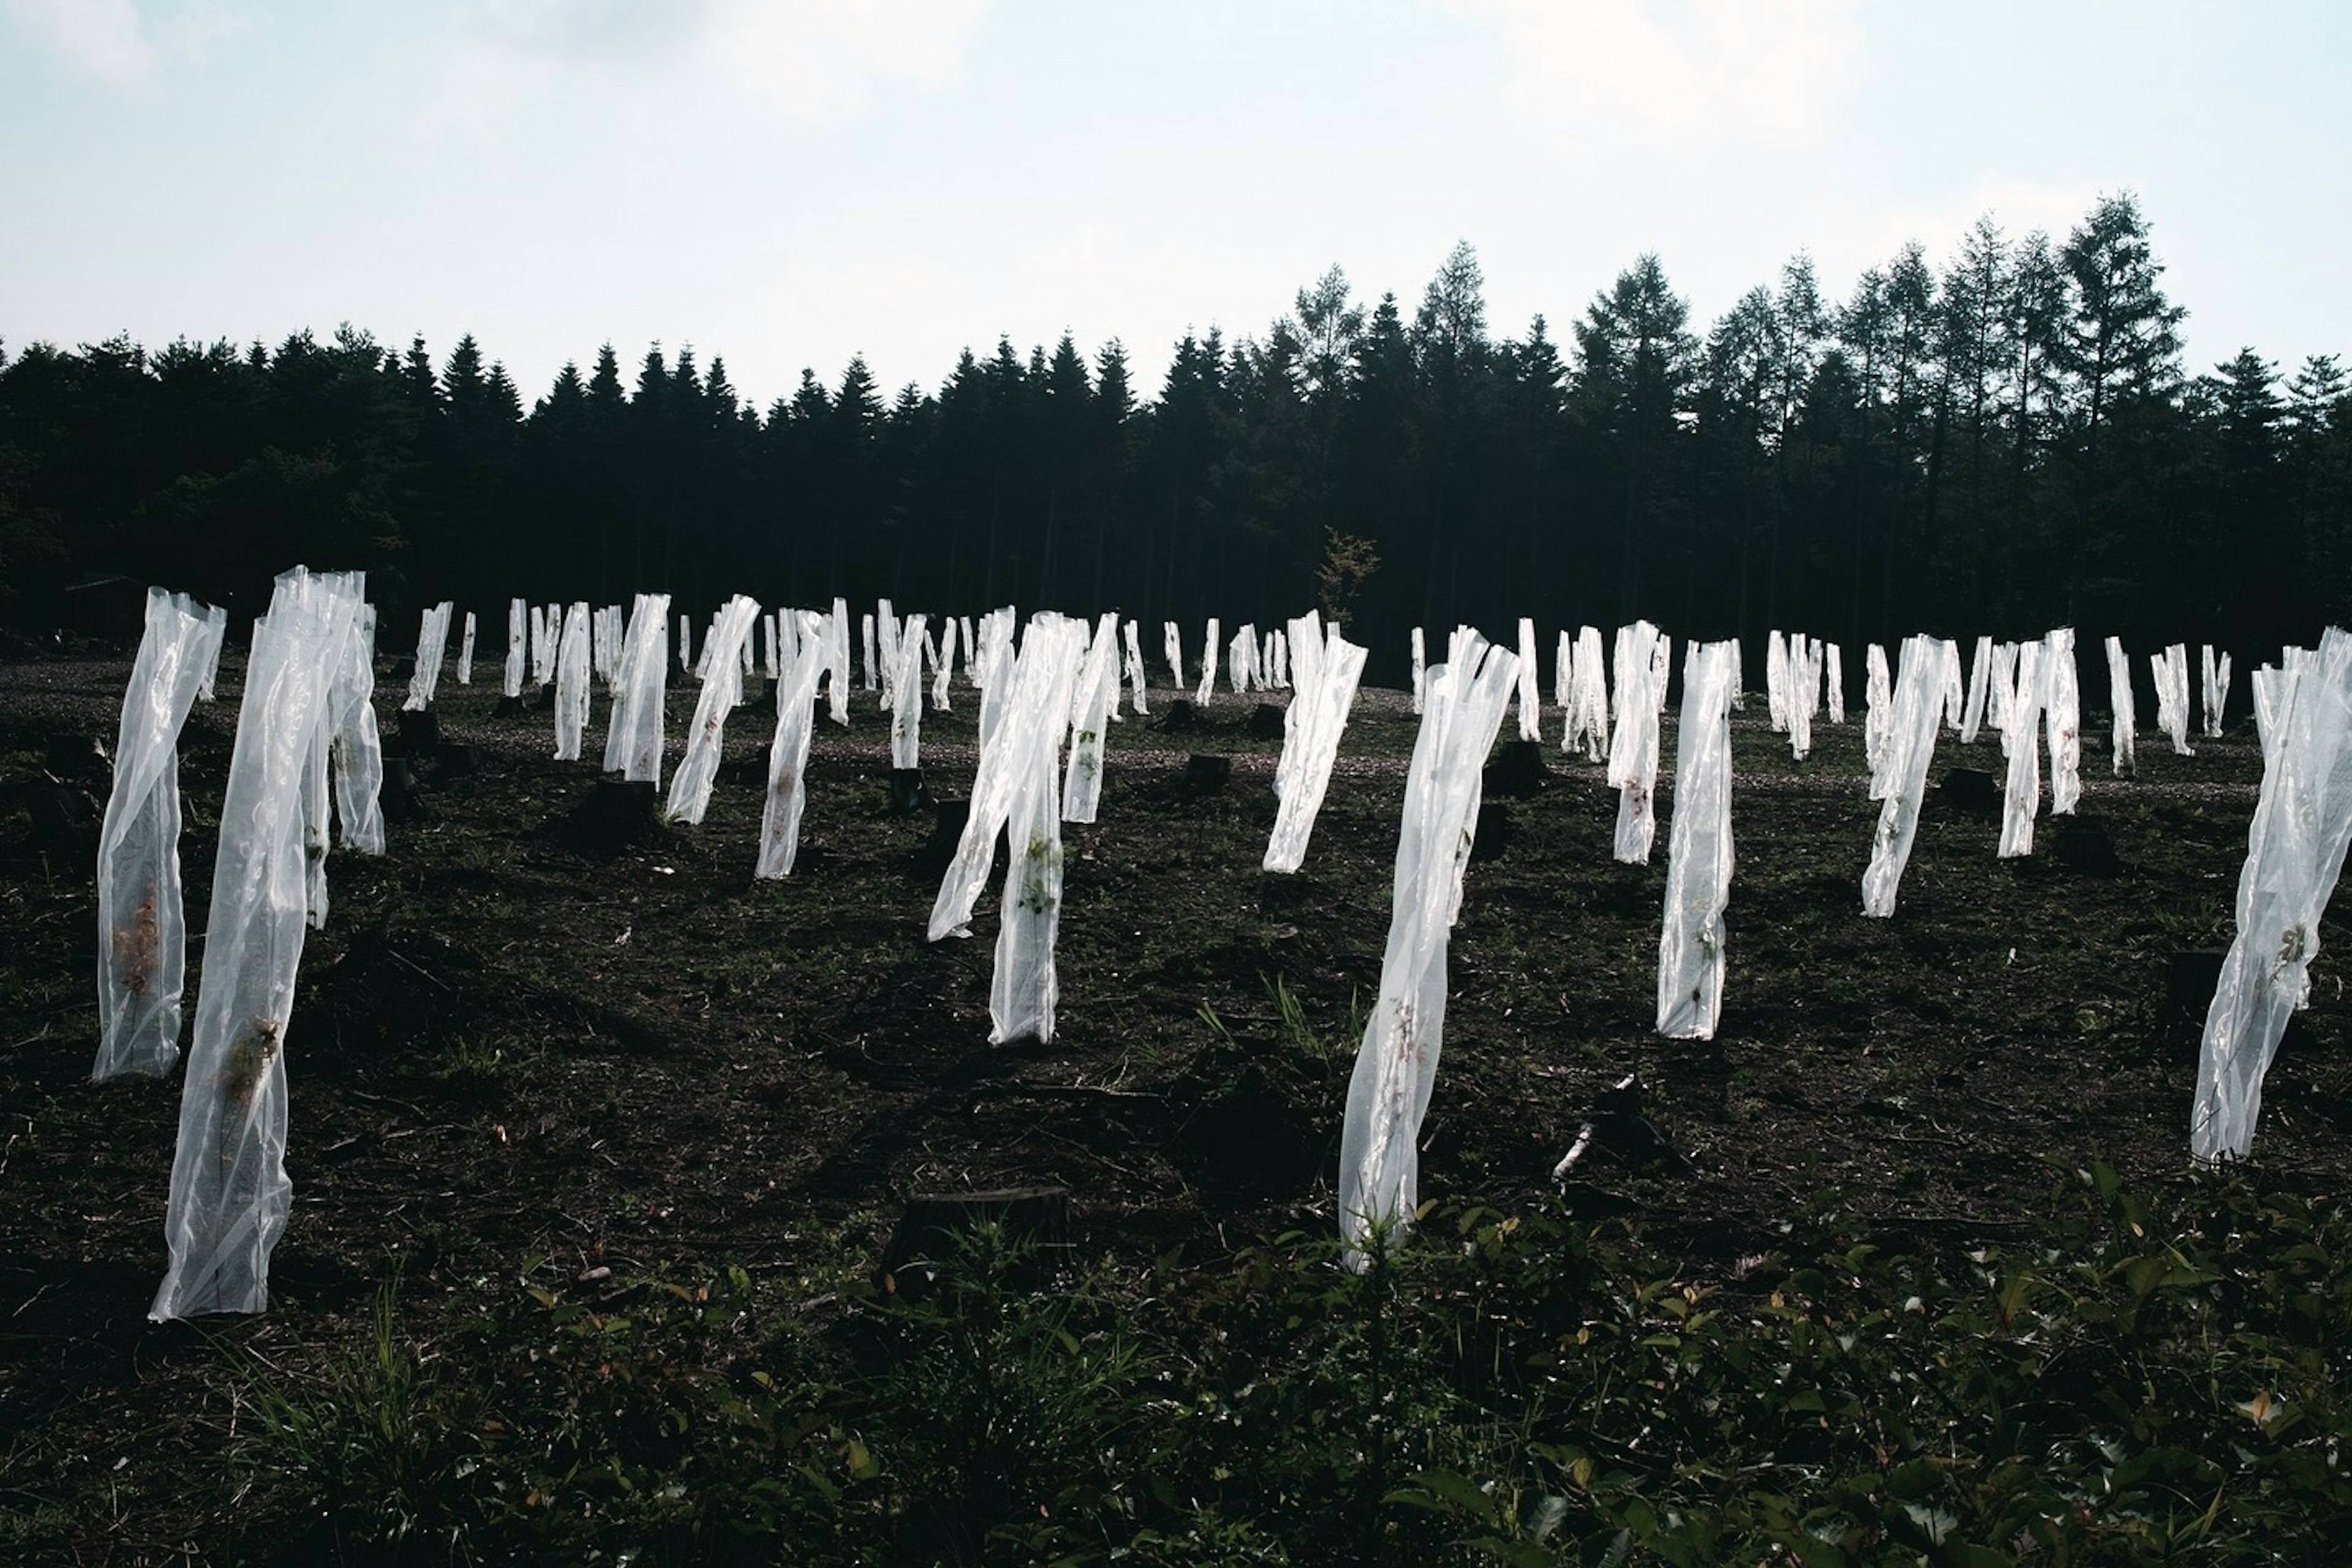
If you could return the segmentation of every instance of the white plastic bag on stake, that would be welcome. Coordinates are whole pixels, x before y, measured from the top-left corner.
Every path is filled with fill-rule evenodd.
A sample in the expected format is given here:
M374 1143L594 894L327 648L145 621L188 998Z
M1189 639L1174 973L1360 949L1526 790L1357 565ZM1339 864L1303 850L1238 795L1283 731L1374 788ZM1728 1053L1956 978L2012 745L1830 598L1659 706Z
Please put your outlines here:
M1377 999L1351 1074L1340 1152L1339 1225L1349 1267L1363 1268L1365 1243L1375 1232L1398 1233L1412 1224L1418 1204L1418 1142L1442 1048L1447 994L1446 957L1451 928L1458 915L1481 794L1482 772L1517 679L1517 656L1466 630L1455 634L1446 663L1425 671L1423 717L1408 773L1392 885L1392 910Z
M899 652L899 623L889 600L886 598L878 601L875 621L881 687L877 705L883 711L893 709Z
M1865 761L1874 781L1879 777L1882 753L1891 714L1891 675L1884 646L1874 643L1867 645L1864 728ZM1873 798L1878 798L1874 789Z
M1786 731L1789 727L1788 650L1783 634L1779 629L1769 629L1766 648L1766 679L1769 723L1774 731Z
M1589 625L1580 627L1573 668L1569 718L1565 731L1564 747L1571 750L1580 745L1588 761L1602 761L1610 745L1609 689L1604 650L1599 629Z
M1181 693L1186 688L1181 654L1181 635L1177 623L1166 620L1163 624L1163 655L1171 669L1172 688Z
M419 710L429 708L436 691L441 666L445 658L453 605L446 601L423 612L415 670L404 710Z
M1615 651L1616 721L1610 746L1607 782L1620 790L1620 805L1615 832L1614 858L1628 864L1646 864L1654 840L1655 824L1653 795L1658 763L1659 728L1654 686L1659 679L1654 653L1659 638L1658 630L1644 620L1619 629Z
M1423 626L1415 626L1411 630L1410 644L1411 705L1412 714L1421 715L1424 712L1425 690L1425 639Z
M373 705L375 606L362 603L337 668L330 694L331 748L336 807L341 821L341 843L363 854L381 855L386 850L385 828L381 808L381 791L384 772L379 726ZM353 595L363 592L363 574L353 574Z
M983 694L979 756L963 831L935 901L927 929L927 939L935 942L950 935L968 936L971 911L987 880L997 837L1004 828L1020 780L1014 759L1022 752L1022 734L1055 722L1067 726L1067 688L1057 689L1052 666L1058 656L1047 647L1060 633L1047 634L1062 618L1047 611L1033 617L1030 631L1017 658L997 622L1007 612L993 612L981 628L983 647L990 648L992 666ZM1059 702L1048 711L1044 707L1050 700ZM1069 635L1083 638L1082 626Z
M950 682L957 652L958 623L953 617L942 616L934 660L935 671L931 695L934 709L942 711L950 710Z
M2019 645L2009 643L1996 643L1993 651L1993 671L1989 687L1987 720L1999 732L2004 756L2011 749L2011 710L2014 705Z
M576 601L563 617L556 660L553 715L556 735L555 761L575 761L580 757L591 704L591 657L588 605Z
M828 634L829 660L826 679L828 700L828 716L833 722L846 727L849 721L848 695L852 675L846 602L845 597L835 596Z
M1812 731L1813 696L1819 686L1817 665L1819 644L1811 644L1801 636L1791 637L1783 662L1783 691L1784 715L1793 760L1803 761L1809 756Z
M2190 1146L2193 1159L2204 1164L2247 1156L2260 1109L2263 1082L2292 1014L2308 1004L2310 963L2320 946L2321 917L2336 885L2352 836L2352 636L2331 626L2315 656L2301 662L2275 691L2280 700L2268 724L2273 739L2236 897L2236 929L2205 1021L2191 1116Z
M2032 853L2034 821L2039 810L2041 743L2039 732L2047 688L2042 667L2045 645L2040 641L2017 645L2016 684L2009 704L2009 728L2005 732L2009 752L2003 821L1998 856L2003 858L2021 857Z
M2128 659L2118 637L2109 636L2104 640L2110 679L2113 766L2114 777L2126 777L2135 771L2136 709Z
M2078 675L2072 628L2055 628L2045 637L2042 662L2044 712L2050 754L2053 816L2072 814L2080 798L2080 706Z
M1726 964L1725 915L1734 863L1730 813L1731 773L1728 714L1737 662L1737 644L1726 641L1690 647L1685 675L1659 957L1656 1027L1665 1037L1711 1039L1718 1021Z
M1540 706L1535 627L1532 618L1523 616L1517 621L1517 645L1518 674L1516 690L1517 708L1517 734L1521 741L1540 741Z
M470 686L472 664L476 639L477 621L475 612L469 611L465 613L456 674L457 684Z
M1073 681L1070 752L1061 795L1061 821L1090 824L1097 821L1107 727L1118 690L1119 653L1117 614L1108 611L1099 618L1095 635L1083 656Z
M921 679L922 635L927 616L919 614L908 616L901 626L893 618L889 651L895 658L895 667L887 664L885 685L891 718L892 766L897 769L910 770L919 768L919 731L923 701Z
M325 720L328 689L359 600L352 594L293 590L283 577L269 615L257 622L221 818L222 829L207 923L205 963L186 1073L164 1226L170 1262L149 1316L161 1321L226 1311L256 1312L268 1306L268 1261L289 1212L291 1187L282 1164L288 1126L284 1048L305 935L306 890L300 774Z
M978 649L973 619L969 616L961 616L960 622L966 669L967 679L976 685L977 679L977 670L974 661Z
M1219 639L1220 623L1218 617L1210 617L1206 624L1202 653L1201 679L1195 697L1197 705L1206 707L1211 700L1221 647Z
M1825 666L1824 679L1824 696L1826 715L1830 723L1841 725L1846 721L1845 687L1841 646L1834 643L1826 643L1824 647Z
M604 767L607 772L620 772L627 781L660 784L666 741L667 653L669 595L636 595L630 618L624 630L615 668L616 678Z
M2228 655L2217 656L2213 645L2204 643L2201 647L2200 703L2203 716L2204 734L2210 738L2218 738L2222 733L2222 718L2231 675L2231 662Z
M1130 689L1131 705L1138 715L1148 715L1146 668L1140 642L1139 624L1130 618L1125 624L1123 634L1126 674Z
M522 598L510 599L508 624L508 640L502 679L502 695L509 699L520 698L525 670L527 607Z
M699 696L684 757L673 775L665 812L667 819L698 825L705 815L723 748L725 721L734 707L740 679L736 649L748 635L758 607L752 599L738 594L719 611L705 647L711 659L709 675Z
M771 751L761 842L754 877L777 879L789 874L795 860L799 831L805 806L805 771L810 747L816 685L827 668L830 655L824 618L814 612L781 612L798 620L797 651L789 648L776 682L777 722ZM785 641L790 642L791 622L787 621Z
M691 616L682 613L677 616L677 635L678 668L681 675L691 675L695 668L692 648Z
M1237 696L1252 690L1252 667L1255 637L1254 626L1245 623L1234 636L1227 649L1227 663L1231 688Z
M1574 687L1574 635L1564 626L1559 633L1555 657L1554 704L1562 710L1564 721L1562 750L1571 749L1570 735L1572 729L1572 720L1570 716Z
M1049 1043L1054 1032L1058 990L1055 957L1062 898L1063 865L1059 796L1060 747L1086 639L1083 622L1033 619L1021 658L1024 668L1034 655L1040 661L1044 702L1017 709L1005 732L1012 790L1005 826L1011 848L991 984L991 1045L1028 1038Z
M1959 741L1964 744L1973 743L1985 719L1993 662L1992 639L1988 636L1979 636L1976 642L1959 728Z
M2185 645L2174 644L2151 659L2158 699L2158 725L2170 741L2176 754L2194 755L2188 740L2190 722L2188 679L2188 656Z
M146 599L144 632L125 696L97 858L99 931L97 977L100 1035L92 1077L94 1082L130 1073L162 1076L179 1062L186 935L179 847L182 821L176 741L225 633L225 612L152 586Z
M1944 683L1937 674L1957 668L1957 645L1921 635L1907 640L1903 650L1887 742L1886 784L1869 862L1862 880L1864 914L1876 919L1893 916L1898 888L1913 846L1928 770L1944 711Z
M863 689L869 692L877 690L879 683L877 647L877 630L875 616L870 613L862 613L861 621Z
M1295 652L1293 697L1286 715L1284 750L1276 772L1277 816L1262 864L1265 871L1288 873L1298 871L1323 800L1369 650L1345 639L1335 626L1324 634L1317 615L1292 621L1287 640Z

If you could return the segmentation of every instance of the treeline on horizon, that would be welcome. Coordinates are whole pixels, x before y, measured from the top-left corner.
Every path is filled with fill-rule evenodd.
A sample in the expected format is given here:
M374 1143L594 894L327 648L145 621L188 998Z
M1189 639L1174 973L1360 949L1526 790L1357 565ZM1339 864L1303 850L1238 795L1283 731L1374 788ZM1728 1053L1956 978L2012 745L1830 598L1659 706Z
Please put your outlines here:
M1336 265L1259 334L1185 336L1149 396L1121 344L965 352L938 391L880 389L861 359L760 411L736 394L720 358L650 349L631 373L608 344L531 403L469 334L436 363L421 336L402 353L348 325L323 342L304 330L278 345L0 345L0 616L41 626L67 582L118 573L253 612L287 564L366 568L396 652L419 605L444 598L495 613L509 595L612 603L654 589L706 608L738 591L780 605L892 596L904 607L969 613L998 603L1171 619L1268 625L1318 604L1399 668L1408 627L1471 623L1505 640L1522 614L1547 628L1649 618L1686 637L1800 629L1853 646L1923 630L2018 637L2071 624L2146 652L2168 640L2211 641L2264 658L2352 614L2352 383L2331 354L2283 373L2251 346L2205 374L2189 372L2145 216L2130 195L2103 198L2063 241L1979 221L1939 270L1915 242L1832 300L1801 255L1700 333L1657 257L1644 254L1590 301L1562 343L1541 315L1517 339L1492 335L1475 251L1457 245L1409 314L1393 294L1362 302Z

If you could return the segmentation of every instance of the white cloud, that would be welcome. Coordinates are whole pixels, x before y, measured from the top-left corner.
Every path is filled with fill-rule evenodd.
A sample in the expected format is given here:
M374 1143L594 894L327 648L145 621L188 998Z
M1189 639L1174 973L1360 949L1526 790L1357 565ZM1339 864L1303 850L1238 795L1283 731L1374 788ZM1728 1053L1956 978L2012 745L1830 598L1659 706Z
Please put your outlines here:
M149 80L155 67L155 48L144 34L140 15L130 0L5 0L5 14L17 29L63 57L86 74L118 87L136 87Z
M1726 148L1801 147L1819 142L1836 105L1853 80L1861 46L1853 0L1439 0L1454 11L1489 18L1498 26L1507 56L1506 99L1516 116L1564 153L1598 158L1633 152L1693 157Z

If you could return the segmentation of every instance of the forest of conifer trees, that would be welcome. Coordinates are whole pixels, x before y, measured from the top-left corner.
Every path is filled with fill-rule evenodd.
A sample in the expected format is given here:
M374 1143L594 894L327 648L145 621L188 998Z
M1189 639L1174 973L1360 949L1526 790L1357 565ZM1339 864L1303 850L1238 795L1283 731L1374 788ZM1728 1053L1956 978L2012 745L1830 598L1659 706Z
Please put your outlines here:
M1699 331L1658 257L1643 254L1582 307L1563 341L1539 315L1517 337L1495 336L1475 251L1457 245L1414 304L1360 300L1335 266L1261 332L1183 338L1149 396L1121 343L966 351L938 388L883 393L861 359L761 411L735 392L722 359L654 348L631 370L608 344L531 402L470 334L437 360L421 337L400 351L353 327L265 344L0 344L0 616L34 629L53 623L62 586L102 574L163 583L251 615L284 566L363 567L393 627L432 599L500 605L509 595L608 603L662 588L689 605L744 591L772 604L891 595L903 605L967 612L995 604L1268 625L1318 602L1376 650L1375 679L1398 676L1407 626L1617 624L1640 615L1698 638L1798 628L1853 646L1917 631L2019 636L2076 623L2142 648L2185 638L2265 656L2352 616L2352 383L2331 354L2284 372L2251 346L2200 374L2185 358L2145 216L2129 195L2103 198L2063 240L1978 222L1938 268L1916 242L1831 300L1801 255Z

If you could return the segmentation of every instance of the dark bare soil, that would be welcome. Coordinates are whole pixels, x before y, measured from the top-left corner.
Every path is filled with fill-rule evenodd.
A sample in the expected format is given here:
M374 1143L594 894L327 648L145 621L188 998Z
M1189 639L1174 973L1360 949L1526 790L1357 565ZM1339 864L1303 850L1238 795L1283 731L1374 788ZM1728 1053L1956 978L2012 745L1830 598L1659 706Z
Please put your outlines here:
M889 815L887 718L862 696L848 731L820 727L798 868L780 883L752 880L769 710L739 709L708 820L635 845L597 845L573 829L598 776L594 763L554 763L550 716L495 717L495 685L441 689L444 735L482 748L474 777L419 770L424 812L378 860L336 852L330 924L310 936L288 1041L295 1214L272 1267L273 1310L256 1321L151 1326L179 1082L92 1085L95 815L107 773L69 742L114 731L127 658L28 659L0 669L0 1483L10 1509L56 1510L80 1561L205 1561L227 1539L205 1479L244 1421L224 1347L289 1370L342 1342L394 1268L420 1335L482 1310L533 1259L573 1276L737 1261L756 1277L793 1279L818 1251L877 1250L908 1194L1054 1184L1070 1190L1072 1241L1087 1256L1215 1255L1286 1230L1330 1231L1341 1109L1361 1016L1378 988L1412 717L1399 693L1363 694L1301 875L1262 874L1276 741L1255 738L1247 700L1223 697L1181 735L1135 717L1113 730L1099 823L1069 828L1055 1040L1004 1049L987 1045L995 887L965 941L922 940L940 870L929 814ZM1624 1215L1702 1273L1730 1270L1818 1192L1912 1246L1962 1247L2017 1234L2048 1199L2052 1167L2103 1157L2146 1191L2181 1184L2197 1022L2168 1012L2165 973L2176 952L2224 945L2261 762L2244 727L2182 759L2144 735L2137 778L2116 783L2095 744L2077 816L2042 823L2032 859L1996 860L1997 821L1931 793L1894 920L1864 920L1858 888L1873 830L1857 724L1821 729L1812 758L1792 764L1755 698L1737 719L1729 984L1715 1042L1661 1042L1651 1030L1666 831L1649 867L1612 861L1614 797L1594 767L1549 750L1549 787L1502 804L1508 842L1474 866L1452 950L1445 1055L1424 1132L1422 1194L1528 1202L1613 1082L1637 1073L1673 1155L1644 1160L1606 1140L1575 1171L1578 1213ZM2315 993L2269 1079L2257 1153L2273 1187L2339 1194L2352 1184L2352 1082L2339 921L2326 922ZM183 737L190 927L202 931L239 687L235 659ZM967 791L976 697L959 684L954 712L925 714L926 782L939 797ZM1188 752L1233 754L1231 784L1199 795L1181 778ZM1933 769L2000 766L1999 747L1945 737ZM94 803L89 826L58 820L54 775ZM692 687L671 692L673 736L691 714ZM1276 984L1297 999L1306 1028L1284 1026ZM399 690L378 689L388 737Z

